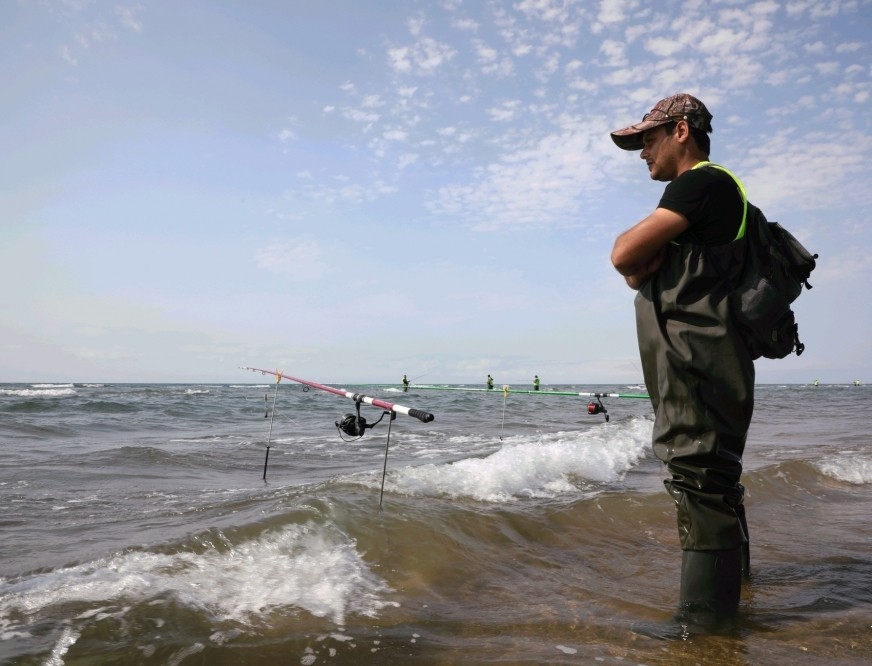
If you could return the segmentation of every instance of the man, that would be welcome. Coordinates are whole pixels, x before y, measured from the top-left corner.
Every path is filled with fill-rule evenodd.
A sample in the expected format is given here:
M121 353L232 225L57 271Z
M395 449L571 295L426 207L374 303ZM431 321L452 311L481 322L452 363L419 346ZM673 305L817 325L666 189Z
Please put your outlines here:
M486 382L487 388L487 389L492 390L494 386L494 381L491 375L489 374L488 373Z
M533 390L535 391L539 391L540 387L540 380L537 374L534 376L533 385Z
M635 299L638 339L644 377L655 413L653 449L672 474L664 483L677 506L677 524L683 552L680 597L683 612L708 622L729 615L738 608L742 574L748 568L748 536L741 483L742 456L753 409L754 363L731 317L726 296L729 290L724 277L734 267L722 265L705 249L727 243L743 235L748 202L740 182L727 171L708 162L712 116L701 101L684 92L659 101L640 123L610 133L615 145L627 151L640 150L652 179L669 183L655 211L616 239L611 257L614 266L638 292Z

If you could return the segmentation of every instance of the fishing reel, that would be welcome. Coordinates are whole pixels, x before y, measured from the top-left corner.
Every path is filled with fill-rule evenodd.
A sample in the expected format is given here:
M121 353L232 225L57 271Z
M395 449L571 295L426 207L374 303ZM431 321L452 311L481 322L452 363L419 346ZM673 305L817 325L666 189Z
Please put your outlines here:
M609 417L608 412L606 408L599 397L596 402L592 401L588 404L587 409L589 415L594 415L603 414L606 422L609 422Z
M352 413L347 413L340 419L335 421L335 425L340 434L341 438L346 441L350 441L341 436L343 433L351 438L359 438L363 436L367 429L371 429L380 423L386 414L391 414L391 420L395 419L396 415L394 412L384 411L378 421L368 424L365 418L360 415L360 403L356 402L356 414Z
M374 424L368 425L365 418L358 414L346 413L341 419L336 421L335 425L340 432L344 433L350 437L363 437L367 428L372 428Z

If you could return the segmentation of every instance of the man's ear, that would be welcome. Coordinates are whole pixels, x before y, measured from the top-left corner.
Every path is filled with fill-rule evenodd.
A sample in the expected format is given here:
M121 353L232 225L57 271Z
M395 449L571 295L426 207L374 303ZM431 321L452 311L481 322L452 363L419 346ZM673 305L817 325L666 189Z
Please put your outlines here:
M673 133L676 139L681 143L685 143L690 136L690 131L689 124L684 120L678 120L674 129Z

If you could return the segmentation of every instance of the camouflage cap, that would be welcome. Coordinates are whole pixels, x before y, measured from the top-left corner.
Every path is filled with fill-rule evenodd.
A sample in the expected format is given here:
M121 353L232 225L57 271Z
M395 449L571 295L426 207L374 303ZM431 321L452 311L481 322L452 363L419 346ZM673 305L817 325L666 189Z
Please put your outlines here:
M679 120L686 120L690 126L712 133L711 121L713 116L700 100L687 93L679 93L659 101L649 113L645 114L641 122L622 129L611 132L611 138L619 148L630 151L643 149L642 133L655 127Z

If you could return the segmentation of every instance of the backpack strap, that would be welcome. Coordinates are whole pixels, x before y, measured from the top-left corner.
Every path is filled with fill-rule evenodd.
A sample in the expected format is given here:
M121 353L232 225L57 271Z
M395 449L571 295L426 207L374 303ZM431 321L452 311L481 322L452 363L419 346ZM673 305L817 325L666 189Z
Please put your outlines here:
M748 197L744 186L740 179L730 171L724 167L709 161L701 161L694 166L693 169L704 167L711 167L719 170L725 173L732 178L736 185L743 203L743 214L741 223L734 241L743 238L746 232L747 215L748 205Z

